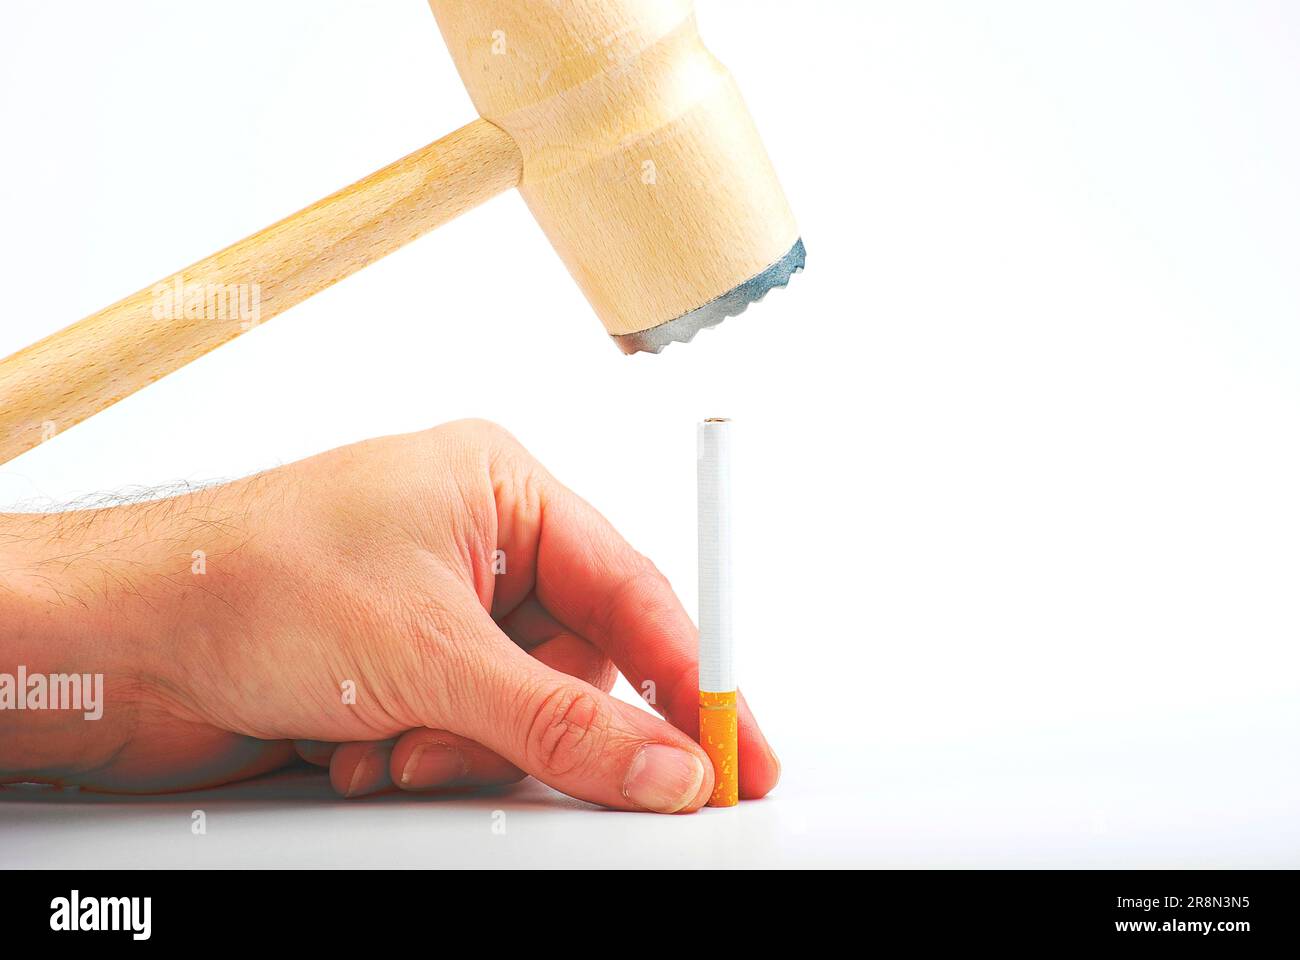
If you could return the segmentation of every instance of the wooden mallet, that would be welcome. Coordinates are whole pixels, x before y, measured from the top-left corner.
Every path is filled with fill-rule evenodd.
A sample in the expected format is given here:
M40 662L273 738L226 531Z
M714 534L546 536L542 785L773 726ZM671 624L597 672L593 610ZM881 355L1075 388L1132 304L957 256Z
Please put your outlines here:
M804 250L791 212L734 81L699 41L692 0L429 0L434 15L481 118L349 187L0 361L0 464L120 400L238 335L254 323L271 317L512 186L516 186L617 345L626 352L657 351L743 310L804 265Z

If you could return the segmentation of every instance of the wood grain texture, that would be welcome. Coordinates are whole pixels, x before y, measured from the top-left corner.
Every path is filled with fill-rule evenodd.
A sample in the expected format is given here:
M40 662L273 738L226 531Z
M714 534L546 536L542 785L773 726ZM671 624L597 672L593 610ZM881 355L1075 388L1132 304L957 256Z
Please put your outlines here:
M690 0L513 0L429 0L464 83L481 115L512 135L525 161L520 192L611 335L637 332L671 320L707 303L777 262L798 239L797 226L750 116L730 75L700 43Z
M263 322L519 182L522 160L513 140L493 124L478 120L287 218L0 361L0 464L149 384L249 329L253 312ZM213 292L215 299L186 304L172 294L187 287Z

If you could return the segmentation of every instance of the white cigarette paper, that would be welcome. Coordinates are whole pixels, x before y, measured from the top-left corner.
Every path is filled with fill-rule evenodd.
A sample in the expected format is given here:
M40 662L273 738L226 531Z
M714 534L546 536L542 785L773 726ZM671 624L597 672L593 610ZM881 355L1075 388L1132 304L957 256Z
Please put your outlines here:
M731 599L732 551L730 488L731 421L724 419L710 419L699 423L697 435L699 623L700 639L699 662L699 689L708 692L729 692L735 690Z

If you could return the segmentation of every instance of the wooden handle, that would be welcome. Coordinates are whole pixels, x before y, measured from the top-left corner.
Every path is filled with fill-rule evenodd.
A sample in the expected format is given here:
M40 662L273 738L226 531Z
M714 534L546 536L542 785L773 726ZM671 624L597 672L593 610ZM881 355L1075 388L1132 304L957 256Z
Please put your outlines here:
M285 219L0 361L0 464L129 395L499 193L519 184L522 158L511 136L481 118Z

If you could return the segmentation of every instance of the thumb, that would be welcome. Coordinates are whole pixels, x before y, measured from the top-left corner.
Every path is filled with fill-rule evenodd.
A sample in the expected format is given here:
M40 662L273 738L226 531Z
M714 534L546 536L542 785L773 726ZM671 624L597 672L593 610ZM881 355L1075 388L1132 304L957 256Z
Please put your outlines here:
M456 732L477 741L537 779L573 797L617 809L672 813L695 811L707 801L713 787L713 773L706 753L687 736L656 716L613 698L594 686L545 666L509 641L490 620L481 627L496 634L493 642L477 645L482 655L466 668L473 672L461 689L472 691L471 707L447 725Z

